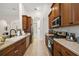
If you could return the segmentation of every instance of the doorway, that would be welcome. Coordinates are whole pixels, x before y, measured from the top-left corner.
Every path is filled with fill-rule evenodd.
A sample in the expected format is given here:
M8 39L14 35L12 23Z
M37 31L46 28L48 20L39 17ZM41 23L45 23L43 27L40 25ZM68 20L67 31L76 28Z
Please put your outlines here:
M40 39L40 18L38 17L34 17L33 24L33 35L34 39Z

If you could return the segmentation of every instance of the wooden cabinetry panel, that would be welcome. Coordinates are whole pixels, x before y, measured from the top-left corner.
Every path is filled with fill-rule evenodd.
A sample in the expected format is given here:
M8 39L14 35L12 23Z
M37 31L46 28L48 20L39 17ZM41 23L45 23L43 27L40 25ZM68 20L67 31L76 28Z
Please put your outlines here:
M21 56L25 53L26 49L26 39L24 38L19 41L11 45L4 49L0 51L0 56Z
M45 36L45 43L48 48L48 39L46 34Z
M79 16L79 3L62 3L61 6L61 25L64 26L68 26L72 25L79 24L79 18L78 20Z
M26 47L27 49L30 44L30 38L29 35L26 39Z
M22 25L24 31L25 29L26 31L28 22L27 19L28 19L27 16L23 15L22 18Z
M73 24L72 19L72 10L71 12L72 8L71 10L71 4L69 3L62 3L61 6L61 26L68 26L72 24Z
M51 9L52 9L50 14L48 15L50 15L49 18L49 29L52 28L52 22L57 16L61 16L61 27L69 26L78 25L79 25L79 3L65 3L57 4L59 3L55 3L53 4Z
M73 12L72 17L73 15L72 19L73 17L73 24L79 24L79 3L72 3L72 14Z
M54 50L53 54L54 52L54 56L76 56L76 54L75 54L68 49L61 45L55 41L54 42L54 48L53 52Z
M53 8L54 8L54 15L55 17L60 16L60 8L59 10L60 4L58 3L56 3Z
M25 15L23 15L22 18L22 26L25 33L30 32L31 32L32 19L32 18Z
M52 22L56 17L60 16L60 7L59 9L60 5L61 4L57 3L53 5L51 9L51 11L49 15L49 29L53 28L52 27Z
M61 49L60 47L62 46L60 45L56 42L54 42L54 56L62 56Z
M11 55L14 55L14 54L11 54L11 53L14 53L14 49L16 48L12 45L6 48L7 48L0 51L0 56L4 56L9 54L10 55L11 54ZM11 51L13 51L11 52ZM9 53L10 53L10 54Z
M66 56L76 56L76 54L75 54L66 48L64 47L62 47L62 54Z

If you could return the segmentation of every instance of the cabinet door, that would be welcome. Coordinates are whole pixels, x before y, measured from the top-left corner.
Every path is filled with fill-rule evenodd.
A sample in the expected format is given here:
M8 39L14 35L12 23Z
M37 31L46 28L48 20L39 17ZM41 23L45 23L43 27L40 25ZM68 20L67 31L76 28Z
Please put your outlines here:
M0 56L9 56L13 55L14 56L15 55L14 50L15 50L15 46L13 45L10 46L0 51Z
M30 43L30 36L29 36L27 37L26 38L26 47L27 49Z
M55 19L58 15L59 16L60 12L59 14L60 10L59 7L61 6L57 3L56 3L53 8L54 8L54 15Z
M73 24L72 17L71 4L69 3L61 3L61 26L68 26L72 24Z
M27 16L22 16L22 25L24 32L26 32L28 27L28 20Z
M56 42L54 40L54 53L53 51L55 57L56 56L62 56L63 55L61 50L62 48L61 49L62 46Z
M73 53L73 52L66 48L62 45L61 46L58 42L54 41L54 56L75 56L77 55Z
M48 42L47 35L45 35L45 43L48 48Z
M76 54L75 54L66 48L64 47L62 47L62 54L65 56L76 56Z
M31 32L31 31L32 19L31 17L28 17L28 27L27 31L30 32Z
M26 41L24 42L20 45L19 44L18 49L17 47L15 51L14 51L17 56L21 56L24 55L24 54L26 50Z
M72 6L73 18L74 25L75 24L79 24L79 3L73 3Z

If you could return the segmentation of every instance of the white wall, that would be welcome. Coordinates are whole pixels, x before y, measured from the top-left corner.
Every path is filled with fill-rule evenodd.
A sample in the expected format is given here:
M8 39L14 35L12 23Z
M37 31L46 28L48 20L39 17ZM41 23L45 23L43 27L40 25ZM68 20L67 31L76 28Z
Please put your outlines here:
M44 39L45 37L45 35L48 31L48 15L50 11L50 8L51 4L45 3L46 4L42 3L30 4L32 3L28 4L23 4L25 8L24 9L24 13L22 13L30 16L31 16L33 20L33 23L37 22L39 19L40 21L40 39ZM35 25L33 24L33 28L35 28ZM37 8L38 8L38 10L34 10ZM34 31L33 30L33 32L34 32ZM37 34L36 33L36 35L37 35Z
M4 28L9 25L7 23L5 20L0 20L0 34L4 33L5 29Z
M17 3L0 3L0 34L2 34L6 31L4 29L5 25L5 22L8 26L8 31L10 31L10 29L14 28L15 29L17 25L17 28L21 28L20 24L21 22L20 23L19 12L19 4Z

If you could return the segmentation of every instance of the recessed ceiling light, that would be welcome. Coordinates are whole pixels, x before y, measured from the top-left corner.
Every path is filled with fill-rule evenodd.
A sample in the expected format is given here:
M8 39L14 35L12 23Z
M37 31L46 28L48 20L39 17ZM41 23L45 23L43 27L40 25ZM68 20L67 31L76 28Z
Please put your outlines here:
M16 10L16 8L12 8L12 10Z
M33 9L35 10L41 10L37 7L35 8Z

